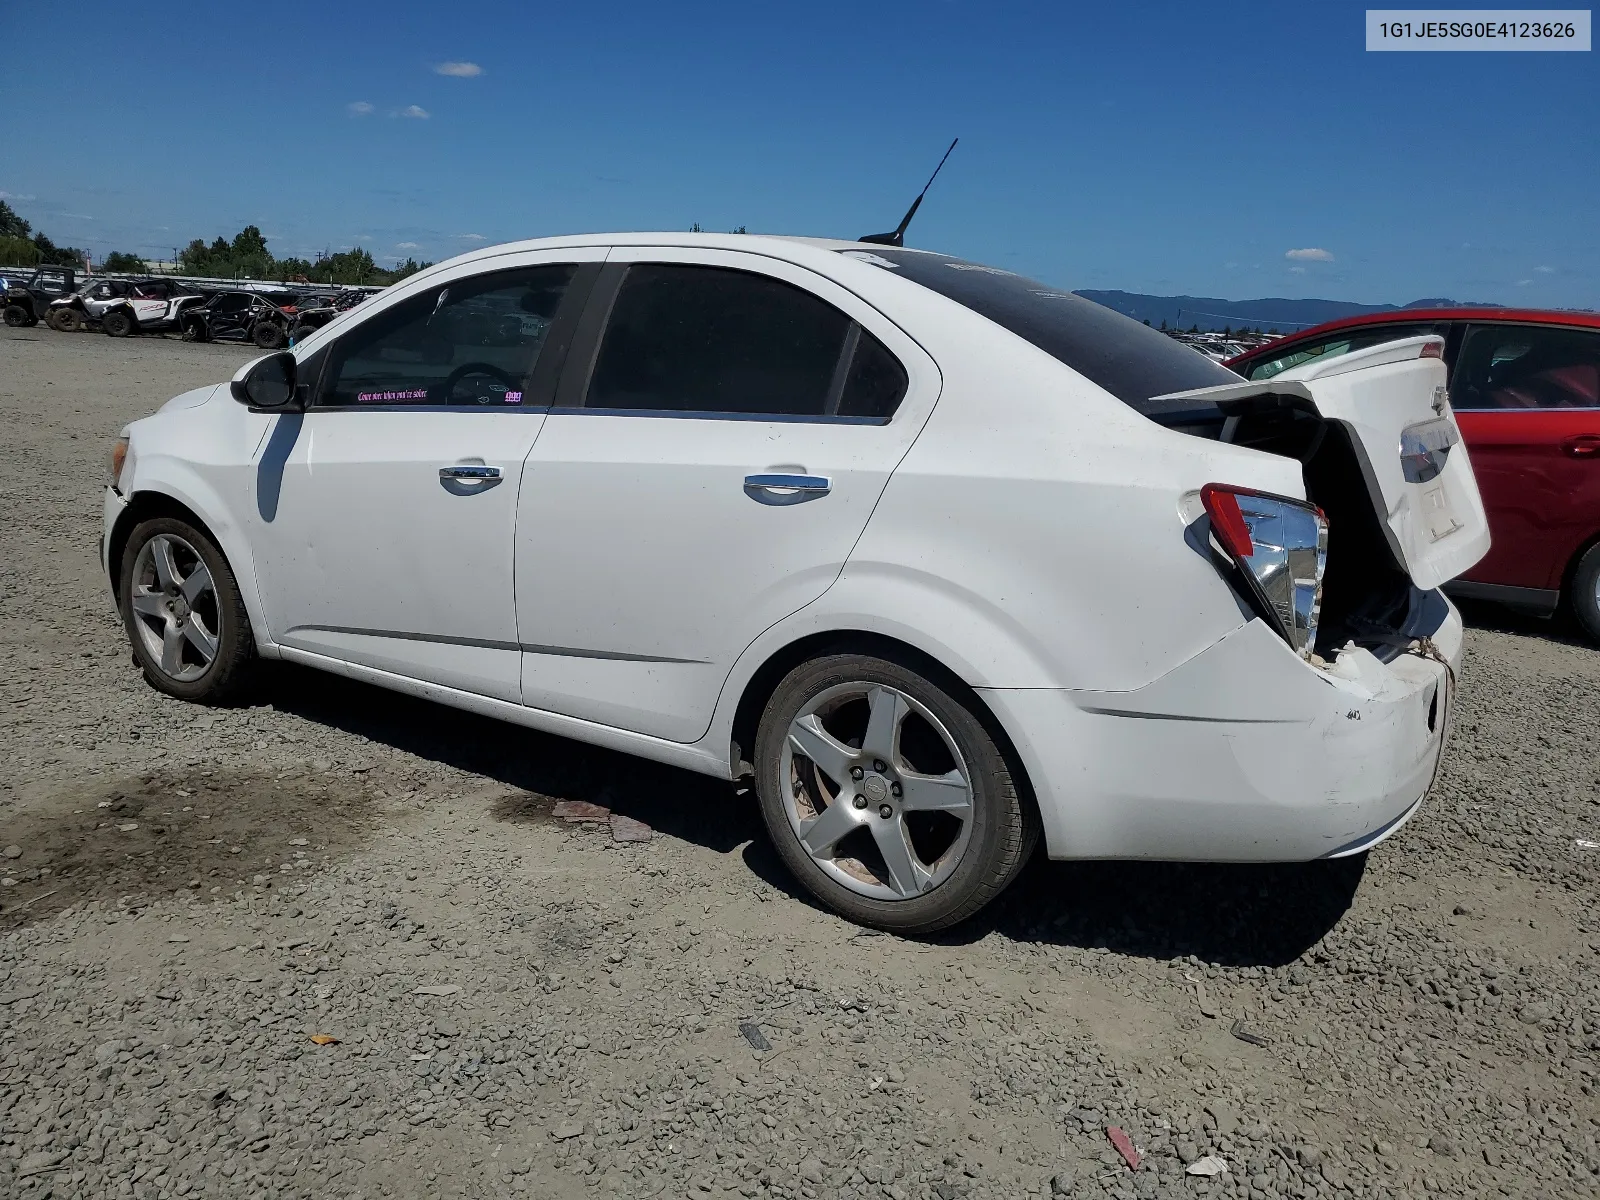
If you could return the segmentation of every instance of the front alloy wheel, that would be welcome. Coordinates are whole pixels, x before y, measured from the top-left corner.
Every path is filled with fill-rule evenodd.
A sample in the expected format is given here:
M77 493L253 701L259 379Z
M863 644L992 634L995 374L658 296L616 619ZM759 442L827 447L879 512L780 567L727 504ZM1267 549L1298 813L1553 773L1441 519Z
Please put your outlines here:
M235 579L220 550L205 533L178 519L160 518L136 526L124 550L119 597L136 659L153 687L180 698L205 702L221 701L238 687L255 652L247 618Z
M803 664L779 686L765 712L757 742L758 789L766 822L782 858L815 896L850 919L903 932L930 932L964 920L1005 887L1024 862L1036 836L1032 812L1018 794L1004 756L958 685L939 686L905 665L867 656L837 655Z

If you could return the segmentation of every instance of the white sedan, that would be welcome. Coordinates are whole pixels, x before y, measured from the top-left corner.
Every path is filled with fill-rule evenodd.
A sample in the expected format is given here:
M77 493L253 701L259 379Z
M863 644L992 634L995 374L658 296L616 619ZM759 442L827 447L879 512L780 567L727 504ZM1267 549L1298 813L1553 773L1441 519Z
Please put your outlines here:
M225 384L189 392L123 431L105 504L104 562L138 660L152 686L188 700L214 702L241 686L254 659L284 659L723 778L753 777L768 830L795 876L826 904L856 921L911 933L957 923L1005 888L1042 838L1052 859L1304 860L1362 852L1402 825L1431 787L1448 722L1462 623L1437 587L1481 558L1489 538L1473 475L1449 408L1439 338L1412 338L1250 383L1157 332L1083 299L996 268L900 247L778 237L633 234L546 239L489 248L425 270Z

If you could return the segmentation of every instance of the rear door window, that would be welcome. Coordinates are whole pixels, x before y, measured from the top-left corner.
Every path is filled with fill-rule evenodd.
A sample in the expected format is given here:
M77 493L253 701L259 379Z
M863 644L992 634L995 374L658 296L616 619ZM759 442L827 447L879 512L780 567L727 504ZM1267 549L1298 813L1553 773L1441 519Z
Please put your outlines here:
M1600 331L1569 328L1505 325L1477 325L1469 327L1456 363L1450 391L1452 406L1458 409L1600 409Z
M830 304L800 287L756 273L709 266L646 263L629 267L614 302L588 390L586 408L643 412L889 420L903 397L909 380L903 366L877 338Z
M1246 377L1252 380L1268 380L1285 371L1311 361L1336 357L1391 341L1432 334L1445 335L1448 329L1447 321L1373 326L1362 326L1341 330L1323 337L1292 345L1279 354L1272 354L1249 365Z

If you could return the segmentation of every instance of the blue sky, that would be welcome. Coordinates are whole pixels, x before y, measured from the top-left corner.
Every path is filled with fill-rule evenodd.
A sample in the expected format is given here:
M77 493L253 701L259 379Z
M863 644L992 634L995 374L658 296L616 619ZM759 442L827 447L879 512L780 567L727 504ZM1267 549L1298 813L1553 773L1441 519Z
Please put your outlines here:
M730 228L852 237L893 226L953 135L962 140L912 228L909 243L1010 267L1057 285L1244 298L1274 295L1399 303L1425 296L1600 308L1599 61L1594 53L1365 53L1362 5L1008 4L999 0L893 4L497 3L392 1L295 7L5 4L0 13L8 103L0 108L0 195L59 242L170 257L173 245L258 223L279 255L363 245L382 263L409 255L436 260L488 242L584 230Z

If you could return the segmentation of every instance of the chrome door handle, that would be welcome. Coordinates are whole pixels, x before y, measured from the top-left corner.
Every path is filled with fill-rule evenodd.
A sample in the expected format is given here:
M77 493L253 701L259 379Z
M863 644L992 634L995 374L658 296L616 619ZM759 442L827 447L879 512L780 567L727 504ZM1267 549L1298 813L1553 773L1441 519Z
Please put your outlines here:
M831 481L828 477L793 474L753 474L745 477L743 486L746 494L759 503L777 506L797 504L822 497L831 491Z
M476 465L459 465L439 468L439 478L446 480L498 480L502 475L499 467Z

